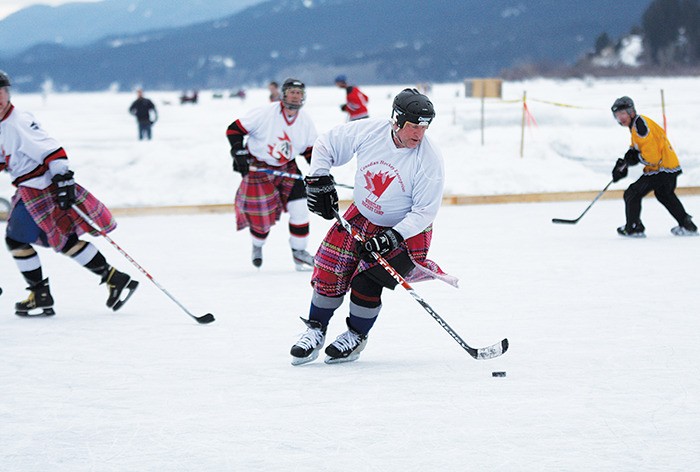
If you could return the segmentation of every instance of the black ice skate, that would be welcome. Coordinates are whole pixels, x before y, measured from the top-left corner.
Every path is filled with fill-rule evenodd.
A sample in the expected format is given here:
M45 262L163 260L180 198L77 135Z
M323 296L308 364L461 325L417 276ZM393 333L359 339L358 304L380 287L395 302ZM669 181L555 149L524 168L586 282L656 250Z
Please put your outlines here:
M630 225L629 224L624 226L618 227L617 230L618 234L625 237L642 238L646 237L644 232L645 228L641 222L639 223L634 223Z
M111 267L103 276L100 283L106 283L109 291L108 299L106 305L114 311L119 310L131 296L138 286L139 282L131 279L130 275L117 271L115 268ZM122 296L124 289L128 291Z
M291 349L292 361L292 365L299 365L311 362L317 358L325 340L325 335L326 331L323 327L320 322L312 320L308 320L300 318L307 325L307 330L293 346Z
M314 265L314 257L305 250L298 250L292 249L293 258L295 265L296 271L308 271L313 269Z
M252 252L252 264L256 267L261 267L263 261L262 256L262 247L257 246L253 245Z
M367 342L367 335L361 334L355 331L349 326L349 318L345 320L348 325L348 330L337 337L335 341L328 346L325 351L326 355L325 363L329 364L356 361L359 357L361 352L365 347Z
M672 234L679 236L697 236L699 235L697 227L692 221L691 215L686 215L681 225L675 227L671 229Z
M31 292L26 300L15 303L16 315L21 316L51 316L55 314L53 307L54 301L51 295L47 278L36 284L27 288Z

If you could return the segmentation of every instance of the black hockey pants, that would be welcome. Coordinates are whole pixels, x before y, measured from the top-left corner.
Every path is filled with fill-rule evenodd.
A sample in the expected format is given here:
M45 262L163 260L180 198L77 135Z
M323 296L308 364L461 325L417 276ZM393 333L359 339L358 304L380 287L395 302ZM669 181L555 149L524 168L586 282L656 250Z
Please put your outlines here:
M676 220L681 225L686 215L685 209L675 193L677 177L681 172L671 173L660 172L662 173L647 175L642 175L637 181L630 185L624 193L624 199L626 207L626 222L628 226L634 223L641 223L640 217L643 197L653 191L656 198L669 212Z

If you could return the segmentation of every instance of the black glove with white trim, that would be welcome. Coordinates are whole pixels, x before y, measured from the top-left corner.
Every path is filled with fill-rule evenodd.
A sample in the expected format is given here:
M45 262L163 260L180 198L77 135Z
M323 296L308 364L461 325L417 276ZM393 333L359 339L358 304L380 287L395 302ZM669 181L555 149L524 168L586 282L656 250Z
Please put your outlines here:
M246 148L235 148L231 148L230 153L233 159L233 171L240 173L244 178L249 172L249 159L251 156L249 152Z
M56 175L51 179L57 186L56 200L58 205L61 210L67 210L71 208L72 204L76 202L75 191L75 183L73 179L74 172L68 171L63 174Z
M370 238L363 242L357 242L356 249L360 258L368 262L371 262L375 260L371 253L374 252L382 256L386 255L398 247L405 240L398 232L393 229L389 229Z
M335 187L334 178L330 175L322 175L320 176L307 176L304 180L306 185L307 201L308 210L326 219L331 221L335 216L334 212L338 212L338 195Z
M612 171L612 176L613 182L617 182L628 175L628 167L627 162L623 159L617 159L615 166Z

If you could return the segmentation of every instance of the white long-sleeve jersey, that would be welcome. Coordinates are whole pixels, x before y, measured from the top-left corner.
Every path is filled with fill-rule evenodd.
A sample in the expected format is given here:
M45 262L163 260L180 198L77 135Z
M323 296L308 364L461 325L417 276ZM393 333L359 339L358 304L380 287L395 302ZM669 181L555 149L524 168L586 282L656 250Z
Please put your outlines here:
M5 165L15 184L43 190L52 184L51 178L55 175L65 173L68 169L68 161L65 153L59 143L44 131L31 113L18 111L13 105L6 115L0 120L0 163Z
M317 132L311 117L300 109L294 117L288 120L281 102L276 102L271 104L253 109L238 120L248 135L246 144L250 153L258 159L271 166L279 166L295 159L296 155L302 154L308 148L312 146L317 136Z
M374 224L386 227L391 227L407 239L426 229L434 220L441 204L444 187L444 164L440 152L426 134L417 149L397 148L392 138L392 125L390 121L365 119L340 125L321 135L314 144L310 171L310 175L329 175L332 167L341 166L349 162L354 156L357 160L357 171L355 176L353 199L361 214Z

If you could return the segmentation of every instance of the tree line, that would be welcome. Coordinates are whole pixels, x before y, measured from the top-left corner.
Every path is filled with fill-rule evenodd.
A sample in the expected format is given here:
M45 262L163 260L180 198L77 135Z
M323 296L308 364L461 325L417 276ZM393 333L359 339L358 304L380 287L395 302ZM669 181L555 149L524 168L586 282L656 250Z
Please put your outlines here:
M643 60L649 65L662 67L671 66L696 66L700 64L700 0L653 0L643 14L641 24L628 33L642 36L644 49ZM596 40L595 45L596 54L611 46L620 48L622 40L615 43L606 33L602 33Z

